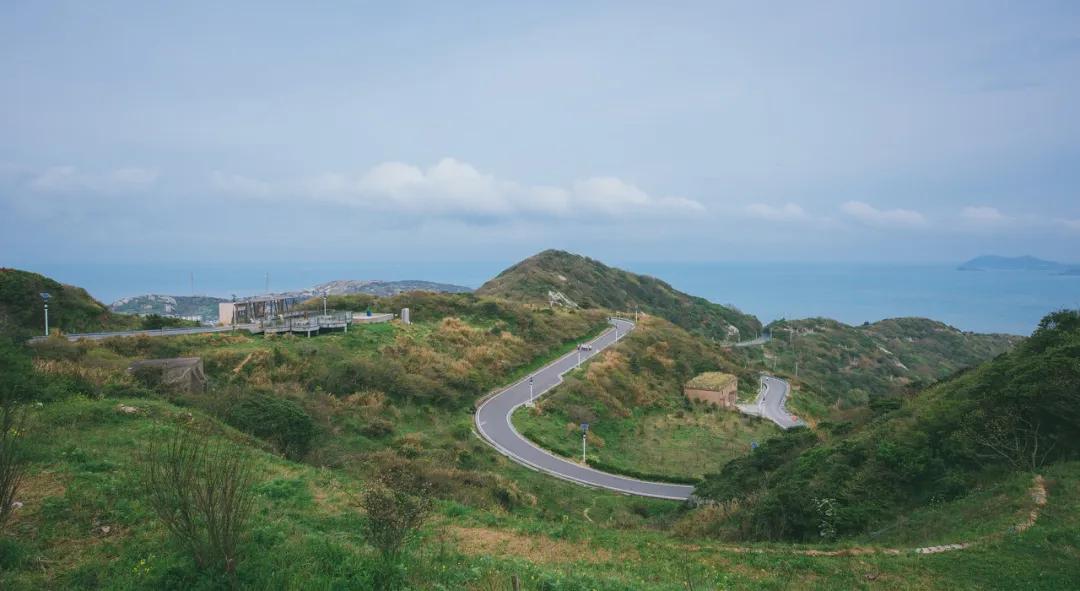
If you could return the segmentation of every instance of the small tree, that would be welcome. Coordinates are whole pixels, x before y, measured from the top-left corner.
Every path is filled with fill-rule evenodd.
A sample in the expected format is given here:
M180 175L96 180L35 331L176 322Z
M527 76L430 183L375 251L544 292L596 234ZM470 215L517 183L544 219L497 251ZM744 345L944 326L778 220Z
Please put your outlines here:
M367 515L366 528L367 539L380 553L380 562L375 582L378 589L392 589L400 586L401 580L399 565L407 549L407 544L413 539L428 517L433 504L431 486L418 474L403 463L396 463L384 468L375 481L361 496L360 503Z
M239 559L239 544L245 532L253 501L252 490L254 475L249 457L230 446L207 443L205 439L181 428L164 442L154 440L142 458L141 485L150 505L171 535L188 551L201 569L219 570L233 578Z
M0 402L0 532L3 530L13 511L15 499L24 477L26 465L23 457L19 449L20 428L22 424L22 413L14 400L8 398Z

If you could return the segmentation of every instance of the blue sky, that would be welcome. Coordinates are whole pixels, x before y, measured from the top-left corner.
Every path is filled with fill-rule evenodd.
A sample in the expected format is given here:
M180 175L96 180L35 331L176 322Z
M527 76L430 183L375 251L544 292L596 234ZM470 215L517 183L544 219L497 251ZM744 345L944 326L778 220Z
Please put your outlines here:
M1076 2L896 2L745 3L515 2L228 3L6 2L0 8L0 263L239 260L512 260L552 246L619 260L953 261L984 253L1027 254L1077 262L1080 240L1080 6Z

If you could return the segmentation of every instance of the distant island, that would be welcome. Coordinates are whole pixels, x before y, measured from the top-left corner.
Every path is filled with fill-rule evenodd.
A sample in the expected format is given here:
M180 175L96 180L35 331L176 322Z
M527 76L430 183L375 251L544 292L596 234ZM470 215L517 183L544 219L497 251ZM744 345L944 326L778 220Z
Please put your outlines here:
M984 255L972 259L960 265L957 270L966 271L1054 271L1066 274L1080 274L1080 267L1072 266L1062 263L1029 256L1009 257L990 255Z
M169 317L176 317L199 322L216 322L218 315L218 304L231 299L208 296L178 296L154 294L147 294L122 298L110 304L109 308L114 312L126 314L147 315L154 314ZM379 280L335 280L307 289L278 295L300 297L313 297L326 293L330 295L343 295L361 293L384 297L412 291L422 291L452 293L467 293L474 290L463 286L418 280L383 281Z

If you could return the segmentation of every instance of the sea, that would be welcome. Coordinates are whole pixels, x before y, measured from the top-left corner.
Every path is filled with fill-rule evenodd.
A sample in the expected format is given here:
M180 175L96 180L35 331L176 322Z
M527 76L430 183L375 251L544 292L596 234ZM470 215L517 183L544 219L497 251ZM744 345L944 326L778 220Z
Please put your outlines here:
M901 316L918 316L936 319L966 331L1029 334L1047 313L1064 308L1080 308L1080 277L1033 271L959 271L955 265L842 263L658 262L613 261L616 266L663 279L677 289L718 303L732 305L767 322L781 318L829 317L852 325ZM248 296L262 293L298 290L336 279L426 280L477 288L514 261L485 262L348 262L104 264L44 264L19 266L86 289L105 304L123 297L150 293L174 295Z

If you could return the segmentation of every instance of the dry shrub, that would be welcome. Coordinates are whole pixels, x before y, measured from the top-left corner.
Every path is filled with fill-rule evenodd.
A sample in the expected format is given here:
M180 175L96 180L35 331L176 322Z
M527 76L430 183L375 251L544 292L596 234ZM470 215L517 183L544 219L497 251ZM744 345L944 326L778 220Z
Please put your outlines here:
M2 532L14 508L13 504L15 500L26 473L26 463L20 449L20 439L24 416L21 409L11 399L6 399L0 406L0 532Z
M733 529L732 517L736 516L743 508L743 503L738 499L731 499L727 501L706 504L690 512L676 523L673 529L676 535L686 538L698 538L707 537L718 538L723 536L725 532Z
M178 427L166 440L154 439L140 459L140 486L152 509L175 540L187 550L201 569L221 571L231 578L235 576L241 539L245 534L253 503L252 488L255 478L249 455L236 448L219 443L208 443L204 436Z

